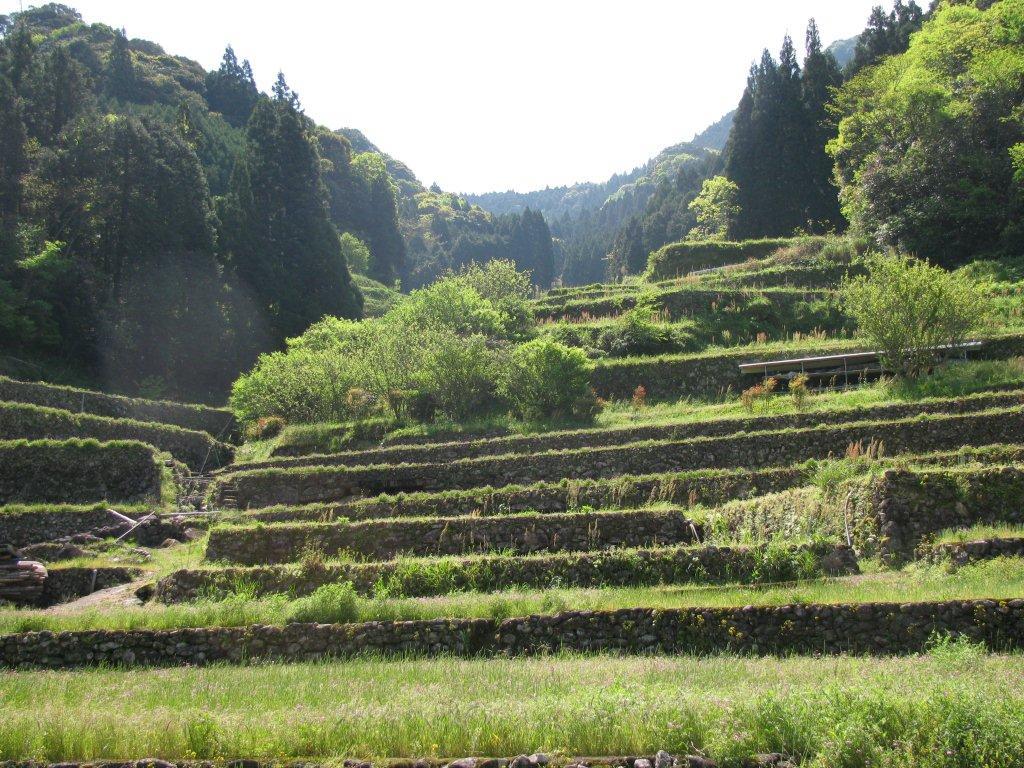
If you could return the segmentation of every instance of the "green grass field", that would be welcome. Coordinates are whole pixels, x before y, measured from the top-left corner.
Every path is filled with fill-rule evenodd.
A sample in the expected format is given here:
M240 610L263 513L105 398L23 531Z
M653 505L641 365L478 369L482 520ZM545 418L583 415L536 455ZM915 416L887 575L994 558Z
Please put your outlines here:
M971 645L939 642L931 653L907 658L824 658L750 659L726 655L706 658L555 657L511 660L359 660L343 663L132 671L16 672L0 678L0 760L90 760L154 754L170 759L261 758L266 760L485 755L507 756L540 750L556 756L650 754L662 748L676 754L709 754L729 766L755 754L778 751L795 757L801 765L828 768L879 766L898 768L985 766L1008 768L1024 765L1024 656L985 655Z

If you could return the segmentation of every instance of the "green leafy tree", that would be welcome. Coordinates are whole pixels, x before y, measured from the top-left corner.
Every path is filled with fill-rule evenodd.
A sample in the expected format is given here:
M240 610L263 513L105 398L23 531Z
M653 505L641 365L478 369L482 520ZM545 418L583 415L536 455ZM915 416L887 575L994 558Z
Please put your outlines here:
M737 201L739 189L736 184L722 176L717 176L704 182L701 193L689 204L689 208L696 213L698 227L690 233L691 238L703 240L727 240L740 211Z
M525 340L535 332L533 313L529 303L533 290L528 273L517 270L512 260L502 259L494 259L481 264L471 263L460 272L456 279L472 289L495 308L501 317L504 328L502 336L509 339Z
M949 348L963 343L985 326L989 313L990 302L980 285L922 261L901 255L878 255L868 260L868 274L845 282L842 290L845 306L856 322L860 333L882 353L886 367L902 376L913 378L921 376L949 353Z
M346 232L340 236L341 251L349 268L352 272L364 275L370 271L372 259L369 249L366 244L353 234Z
M590 385L590 373L592 365L582 350L567 347L551 340L542 338L525 343L512 351L499 374L498 391L510 404L517 415L530 420L550 419L576 419L589 422L596 413L596 401Z
M1018 43L1024 33L1024 0L1002 0L985 9L972 5L942 5L911 42L906 54L887 57L846 84L837 97L838 135L828 146L835 160L843 210L856 230L879 243L926 256L943 265L955 266L987 252L1019 252L1024 245L1021 186L1014 181L1014 149L1024 138L1019 106L1024 98L1024 48Z

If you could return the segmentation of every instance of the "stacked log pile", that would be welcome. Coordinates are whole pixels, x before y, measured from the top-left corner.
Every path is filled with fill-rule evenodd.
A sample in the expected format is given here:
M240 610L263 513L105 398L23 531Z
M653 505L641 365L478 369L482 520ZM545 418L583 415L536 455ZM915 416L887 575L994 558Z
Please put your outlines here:
M38 562L20 560L17 551L9 545L0 545L0 602L8 602L20 605L29 605L37 603L42 595L45 581L48 575L45 566Z

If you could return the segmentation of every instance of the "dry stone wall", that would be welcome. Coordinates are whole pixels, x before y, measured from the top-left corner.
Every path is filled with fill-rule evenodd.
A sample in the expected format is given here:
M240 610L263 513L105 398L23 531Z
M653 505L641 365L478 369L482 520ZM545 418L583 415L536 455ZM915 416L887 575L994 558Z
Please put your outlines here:
M855 521L855 533L861 551L877 550L888 562L899 563L913 558L924 541L942 531L969 527L975 524L1024 522L1024 467L992 467L982 469L927 471L888 470L851 493L851 515Z
M729 265L766 257L783 248L799 244L811 247L824 245L825 240L822 236L802 238L774 238L736 242L681 242L668 244L650 254L645 277L649 280L664 280L684 276L695 270Z
M1024 441L1024 410L1017 408L977 414L925 417L899 421L848 424L793 431L765 432L673 442L650 442L586 450L461 460L444 464L417 464L380 467L276 469L236 473L227 479L241 508L263 507L278 504L297 505L344 499L356 495L524 484L563 479L588 479L640 473L657 473L714 468L784 466L810 460L845 455L850 445L882 441L889 455L944 450L966 444L983 445Z
M903 654L923 651L936 633L963 636L997 651L1024 648L1024 599L908 603L818 604L672 609L627 609L612 611L583 611L505 619L459 619L326 625L305 624L164 630L40 632L0 636L0 666L7 668L68 668L102 665L127 666L166 666L253 662L263 660L308 661L371 654L437 656L530 655L566 651L585 653L682 654L734 652L754 654L837 653Z
M369 560L387 560L402 555L446 555L494 551L507 551L523 554L542 551L581 551L628 547L690 543L701 538L699 529L679 510L639 510L630 511L484 517L445 518L410 520L378 520L355 523L308 523L245 527L229 526L212 529L207 547L206 559L252 565L294 562L306 551L317 550L332 556L352 551Z
M121 441L101 443L93 440L39 441L0 441L0 504L27 503L60 503L87 504L102 501L133 503L142 503L159 500L162 479L153 448L140 442Z
M240 583L252 586L258 595L279 594L306 596L325 584L351 582L360 595L375 595L381 586L394 596L430 596L467 591L487 592L519 587L543 589L554 586L587 588L600 587L651 586L660 584L750 582L768 575L773 580L788 580L817 575L843 575L858 572L857 559L851 548L826 544L790 548L785 553L784 563L776 552L771 566L765 563L765 547L728 547L702 546L537 555L528 557L490 556L439 561L367 563L348 564L318 568L268 567L180 570L158 582L156 598L167 603L189 602L203 596L232 594Z
M50 606L89 595L96 591L129 583L139 575L140 571L136 569L120 567L86 568L82 567L48 568L48 576L44 583L41 606Z
M969 541L942 543L931 548L929 553L930 559L936 562L950 562L954 565L961 566L978 561L1006 557L1017 558L1024 557L1024 536L1019 537L994 538Z
M528 486L483 487L453 491L410 493L296 507L281 506L253 509L244 513L245 519L265 522L312 521L328 522L342 517L353 520L405 517L453 517L475 514L491 516L528 512L549 513L565 512L582 508L638 508L656 503L716 506L731 500L749 498L793 488L808 483L809 471L801 466L760 470L711 470L638 476L621 476L605 480L564 480L554 483L546 482Z
M793 306L800 302L812 301L830 296L830 292L819 290L768 289L758 290L722 287L718 288L699 288L685 286L661 289L651 297L656 308L667 312L669 317L677 319L697 314L706 314L731 304L742 304L755 298L768 300L780 311L791 311ZM543 320L556 321L562 320L573 321L612 316L635 307L642 294L635 293L578 298L558 299L538 302L534 305L537 317Z
M54 504L48 508L35 506L21 507L0 510L0 540L16 547L42 542L52 541L62 537L108 527L117 520L108 512L106 505L79 506Z

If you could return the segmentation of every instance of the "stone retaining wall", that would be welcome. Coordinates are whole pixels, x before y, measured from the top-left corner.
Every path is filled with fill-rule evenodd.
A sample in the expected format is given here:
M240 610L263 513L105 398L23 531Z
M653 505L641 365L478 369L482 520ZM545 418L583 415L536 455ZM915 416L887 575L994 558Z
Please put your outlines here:
M959 542L950 542L936 545L930 548L929 553L930 559L936 562L948 561L957 566L962 566L973 562L1004 557L1024 558L1024 536L1016 537L997 538Z
M887 470L851 496L851 514L858 523L857 537L862 541L861 550L869 548L872 539L877 540L878 550L886 561L898 563L912 558L923 541L944 530L968 528L976 524L1024 523L1024 469L1017 467L993 467L983 469L924 471Z
M824 575L846 575L858 572L856 556L849 547L818 543L774 552L767 562L765 547L725 547L703 546L556 554L524 557L489 556L438 561L417 561L349 564L319 568L271 567L178 570L157 583L156 598L165 603L187 602L208 595L226 596L236 591L238 584L252 585L258 595L286 593L297 597L307 595L326 584L350 582L361 595L373 596L382 586L391 596L422 597L469 591L490 592L517 587L544 589L554 586L588 588L693 583L708 584L767 581L785 581Z
M733 242L706 241L702 242L680 242L667 244L649 255L645 278L649 280L664 280L680 277L696 270L740 263L753 259L764 258L786 247L802 244L820 249L826 241L824 237L809 236L798 238L774 238Z
M48 576L44 583L41 605L50 606L89 595L96 591L128 583L137 578L140 572L138 569L118 567L86 568L84 567L48 568Z
M215 528L211 531L205 559L251 565L293 562L299 560L304 551L317 550L331 557L351 551L368 560L389 560L401 555L445 555L495 551L509 551L521 554L543 551L575 551L690 543L700 538L700 532L681 510L639 510L610 512L584 512L564 514L447 518L408 520L377 520L354 523L307 523L244 527L228 526Z
M784 466L814 459L844 456L851 444L882 441L888 454L929 452L967 444L982 445L1019 442L1024 431L1024 410L1017 408L978 414L924 417L898 421L827 426L803 430L766 432L672 442L652 442L546 454L466 459L444 464L419 464L378 467L273 469L238 473L227 477L240 508L271 506L277 504L298 505L380 493L499 486L571 479L596 478L630 474L673 472L711 468Z
M356 520L402 517L455 517L474 514L493 516L527 512L548 513L566 512L583 508L638 508L661 502L686 505L718 506L732 500L750 498L793 488L807 483L811 472L804 468L787 467L762 470L702 470L690 472L635 476L628 475L598 480L572 480L523 486L486 487L451 491L410 493L296 507L282 506L253 509L244 513L245 519L266 522L316 521L325 522L340 518Z
M304 624L168 630L41 632L10 635L0 638L0 666L7 668L69 668L100 665L172 666L247 662L268 659L296 662L370 654L391 655L526 655L568 651L585 653L684 654L733 652L760 654L824 653L893 654L921 652L937 633L966 637L997 651L1024 648L1024 599L968 600L920 603L810 604L722 608L646 609L565 613L506 619L459 619L331 625Z
M54 505L50 508L28 507L5 510L0 513L0 540L11 544L16 548L37 543L50 541L66 536L87 532L108 526L117 521L108 511L106 505L86 506L70 506Z
M710 355L683 355L648 358L644 357L599 361L592 372L591 383L598 395L607 399L629 399L637 386L644 385L649 399L660 400L688 397L696 399L713 399L737 394L752 383L750 378L741 374L738 364L788 358L864 351L864 347L853 342L839 341L794 351L775 350L760 352L754 346ZM1004 359L1024 355L1024 334L1012 334L987 340L974 357L982 359Z
M152 447L139 442L121 441L101 443L94 440L38 441L0 441L0 504L21 503L92 503L102 501L131 503L155 501L160 498L162 476Z
M125 397L65 386L20 381L0 376L0 401L8 401L28 403L75 412L175 425L188 429L203 431L216 438L223 440L236 439L238 427L233 414L230 410L199 405Z
M412 446L398 446L289 458L234 465L231 470L299 467L304 466L349 466L410 463L446 463L460 459L492 455L529 454L553 450L572 450L590 447L619 445L650 440L681 440L702 437L716 437L745 432L810 428L820 425L910 418L919 414L958 414L1018 406L1024 403L1024 392L1019 391L986 393L959 398L945 398L909 403L895 403L878 406L802 414L722 419L681 424L651 425L612 429L594 429L547 433L535 436L518 436Z

